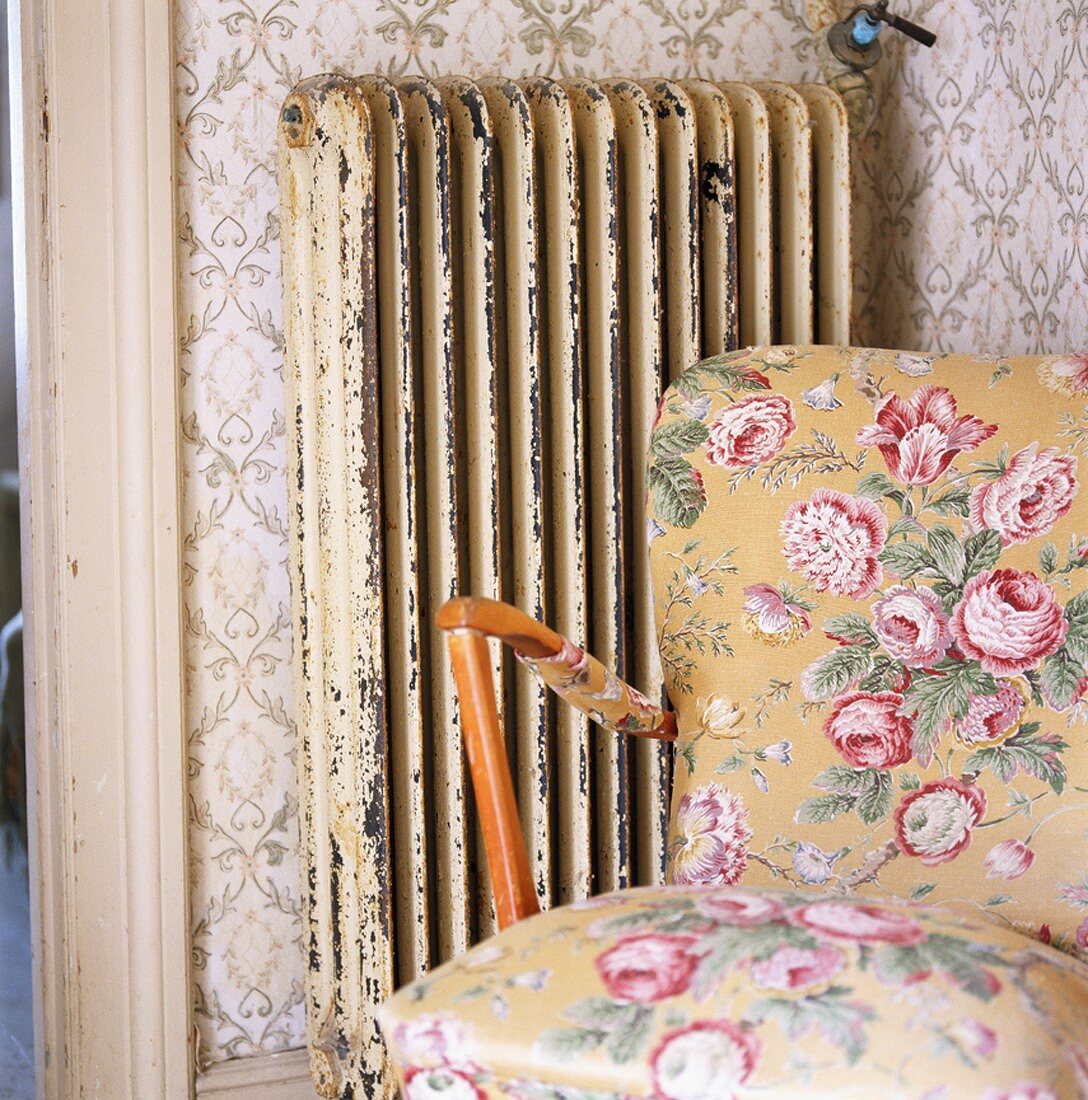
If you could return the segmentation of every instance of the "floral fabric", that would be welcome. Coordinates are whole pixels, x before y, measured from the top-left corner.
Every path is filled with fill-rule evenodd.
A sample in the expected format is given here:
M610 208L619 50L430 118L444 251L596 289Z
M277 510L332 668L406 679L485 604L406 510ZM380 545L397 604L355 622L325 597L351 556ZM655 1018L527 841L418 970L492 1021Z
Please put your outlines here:
M664 886L616 893L530 918L397 994L381 1012L382 1029L399 1068L405 1100L509 1098L516 1100L727 1100L734 1097L863 1097L1008 1100L1063 1100L1088 1093L1085 1021L1088 1017L1088 972L1076 961L966 907L870 901L773 890Z
M662 660L680 728L670 836L670 879L679 884L776 884L869 896L964 900L1019 931L1079 954L1088 948L1088 576L1088 509L1081 485L1088 437L1088 357L988 359L832 348L772 348L745 351L700 363L681 375L664 397L652 435L648 509Z
M518 652L518 659L537 674L558 696L605 728L624 733L650 733L659 727L664 717L662 709L643 694L622 681L585 650L564 638L562 649L552 657L530 658Z
M761 348L708 360L682 374L662 399L648 457L648 524L662 664L679 729L670 822L668 887L628 891L535 916L409 987L390 1001L381 1020L408 1097L588 1100L852 1096L1050 1100L1088 1096L1088 530L1080 457L1088 446L1088 357L985 359L832 348ZM574 646L537 668L567 700L617 728L660 720Z

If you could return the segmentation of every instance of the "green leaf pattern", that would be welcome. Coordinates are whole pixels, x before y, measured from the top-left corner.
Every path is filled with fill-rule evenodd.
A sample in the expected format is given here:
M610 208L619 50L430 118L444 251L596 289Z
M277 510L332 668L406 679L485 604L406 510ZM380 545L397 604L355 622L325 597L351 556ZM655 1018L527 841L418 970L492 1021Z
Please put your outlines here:
M870 445L853 462L854 426L837 438L836 417L851 426L849 406L837 404L820 414L819 446L822 456L790 483L798 487L807 474L858 472L851 489L859 514L875 505L886 519L884 542L873 552L883 576L875 590L846 611L839 604L820 621L817 603L800 593L822 593L827 585L790 558L775 590L794 593L796 616L815 611L811 625L834 643L805 667L792 706L804 719L817 714L829 737L852 699L863 696L884 709L859 736L877 740L905 730L913 770L906 772L898 748L883 766L859 757L816 775L813 794L794 804L794 822L806 831L781 837L755 861L774 878L821 886L827 874L848 890L876 882L893 859L950 862L988 825L1020 821L1027 842L1056 814L1049 803L1072 790L1065 760L1072 741L1054 731L1056 715L1080 716L1088 681L1088 591L1072 590L1072 581L1088 563L1088 535L1069 535L1067 547L1045 539L1055 523L1040 523L1038 533L1023 534L1033 512L1018 513L1013 527L987 526L983 504L1017 488L1012 479L1031 461L1064 463L1066 472L1076 467L1040 442L1015 451L999 433L926 377L924 384L951 405L957 443L936 467L910 466L910 449ZM706 508L758 474L769 501L791 476L780 476L802 444L791 441L757 468L721 470L699 458L713 431L714 410L775 389L779 376L804 364L798 357L785 364L764 348L712 358L684 372L663 401L661 418L652 434L648 472L654 519L663 527L690 530L694 551L679 555L660 638L669 689L684 695L705 659L732 655L726 624L711 608L745 612L745 584L761 578L723 580L704 609L695 593L676 599L687 562L706 568ZM975 641L968 617L1003 579L1025 588L1046 614L1054 643L1043 639L1027 657L1001 658L1005 627L1000 627L993 657ZM893 594L913 599L933 620L931 649L921 658L897 647L880 607ZM827 865L807 860L804 846L818 843L820 831L852 818L860 828L857 841ZM734 784L749 765L744 741L716 757L715 774ZM680 739L682 772L695 776L703 746L698 735ZM757 696L759 729L774 730L774 705ZM963 814L964 825L926 830L935 814ZM918 401L886 392L873 395L876 423L886 401ZM1020 777L1025 786L1009 792L1007 807L995 783L1007 787ZM1000 378L1012 374L1011 361L1000 361ZM1037 554L1037 570L1024 557Z

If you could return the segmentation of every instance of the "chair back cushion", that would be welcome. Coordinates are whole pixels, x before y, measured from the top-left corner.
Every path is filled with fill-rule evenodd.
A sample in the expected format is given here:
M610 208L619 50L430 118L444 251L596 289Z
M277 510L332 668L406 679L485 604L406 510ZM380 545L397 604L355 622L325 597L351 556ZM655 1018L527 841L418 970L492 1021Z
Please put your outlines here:
M648 518L661 663L679 726L669 836L669 878L677 884L786 884L836 893L892 894L909 899L967 899L1008 923L1071 950L1088 945L1088 683L1088 519L1081 454L1088 446L1088 356L998 359L835 348L761 348L707 360L681 374L664 396L650 442Z

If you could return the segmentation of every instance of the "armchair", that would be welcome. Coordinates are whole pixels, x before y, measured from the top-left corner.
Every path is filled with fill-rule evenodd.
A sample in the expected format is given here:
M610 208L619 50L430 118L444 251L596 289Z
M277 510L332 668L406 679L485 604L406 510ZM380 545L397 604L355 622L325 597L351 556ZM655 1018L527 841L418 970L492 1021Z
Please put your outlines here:
M1088 577L1088 519L1078 462L1088 443L1088 357L984 358L814 347L749 349L693 365L664 394L650 440L647 511L661 659L673 712L665 712L552 630L493 600L452 600L439 614L449 638L501 933L396 993L379 1017L407 1097L585 1100L859 1096L1056 1100L1088 1094ZM625 890L538 914L501 741L487 655L489 636L511 644L564 698L614 730L676 740L667 886Z

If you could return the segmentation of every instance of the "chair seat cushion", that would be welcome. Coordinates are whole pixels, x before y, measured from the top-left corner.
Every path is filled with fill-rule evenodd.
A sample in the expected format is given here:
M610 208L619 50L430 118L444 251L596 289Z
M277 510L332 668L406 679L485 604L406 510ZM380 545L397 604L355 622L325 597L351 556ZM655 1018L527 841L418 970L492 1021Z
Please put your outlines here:
M1061 1100L1088 1095L1088 966L967 906L877 902L767 889L661 887L630 890L555 909L523 921L400 991L383 1008L380 1025L400 1070L406 1100L513 1097L519 1100L611 1100L646 1096L662 1100L723 1100L730 1097L979 1097L985 1100Z

